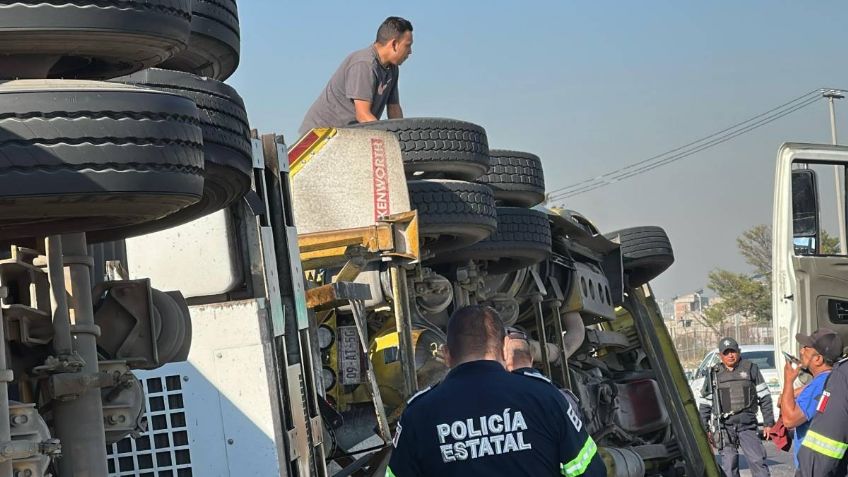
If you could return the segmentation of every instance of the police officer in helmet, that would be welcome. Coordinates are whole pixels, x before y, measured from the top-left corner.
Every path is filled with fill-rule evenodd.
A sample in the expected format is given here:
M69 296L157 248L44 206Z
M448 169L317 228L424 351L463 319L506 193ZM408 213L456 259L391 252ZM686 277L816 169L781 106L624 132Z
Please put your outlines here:
M527 476L606 477L606 469L595 444L586 431L576 412L554 386L544 378L510 373L504 368L504 348L507 338L503 324L495 309L481 306L469 306L457 310L450 318L447 329L446 358L451 370L441 383L418 393L409 400L396 430L392 455L386 473L386 477L408 477Z
M773 409L769 389L755 363L741 359L739 344L732 338L726 337L719 340L718 348L722 361L710 369L701 393L706 402L700 406L701 420L705 427L710 426L710 421L717 418L718 428L711 426L711 441L716 444L721 455L721 466L725 474L732 477L739 476L738 461L738 452L740 448L747 460L753 477L761 477L770 475L766 462L766 452L757 430L757 407L763 415L765 437L774 423ZM718 409L712 404L717 403Z

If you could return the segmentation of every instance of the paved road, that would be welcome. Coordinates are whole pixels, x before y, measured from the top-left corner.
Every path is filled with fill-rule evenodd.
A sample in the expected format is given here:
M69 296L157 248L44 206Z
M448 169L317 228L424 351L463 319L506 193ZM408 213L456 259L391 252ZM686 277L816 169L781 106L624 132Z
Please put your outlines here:
M772 477L794 477L794 470L792 453L779 451L771 442L764 442L768 457L767 461L770 471ZM750 477L751 473L747 466L744 456L740 455L740 477Z

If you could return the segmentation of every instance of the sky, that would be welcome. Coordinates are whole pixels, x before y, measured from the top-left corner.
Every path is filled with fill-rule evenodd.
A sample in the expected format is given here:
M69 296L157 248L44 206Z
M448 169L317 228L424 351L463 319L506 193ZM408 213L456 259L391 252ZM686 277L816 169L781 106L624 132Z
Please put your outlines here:
M818 88L848 88L843 1L802 2L783 0L687 2L667 1L467 1L388 2L327 0L317 3L270 0L239 0L242 34L241 67L229 81L245 99L252 127L263 133L281 133L292 143L304 114L346 54L370 44L381 21L388 15L404 16L414 24L414 52L400 70L401 103L406 116L455 118L481 124L487 131L490 148L530 151L542 157L548 190L568 186L696 140ZM677 262L652 284L659 298L668 298L705 287L709 270L717 268L751 272L737 251L735 238L753 225L771 222L772 190L776 152L783 142L831 142L827 104L822 101L755 131L652 172L556 203L590 217L602 232L643 225L659 225L669 232ZM848 99L837 103L837 125L848 143Z

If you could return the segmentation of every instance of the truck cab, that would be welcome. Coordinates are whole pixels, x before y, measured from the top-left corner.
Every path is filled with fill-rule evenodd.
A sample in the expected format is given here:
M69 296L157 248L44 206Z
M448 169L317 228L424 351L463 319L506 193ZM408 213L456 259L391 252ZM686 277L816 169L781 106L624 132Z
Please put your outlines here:
M822 326L840 333L844 343L848 336L848 256L845 251L845 180L848 163L848 147L828 145L797 143L786 143L778 150L774 190L772 254L772 296L776 362L780 367L785 361L782 352L798 356L799 345L795 337L797 333L810 334ZM828 237L839 238L839 247L830 246L825 242ZM782 385L783 375L778 373Z

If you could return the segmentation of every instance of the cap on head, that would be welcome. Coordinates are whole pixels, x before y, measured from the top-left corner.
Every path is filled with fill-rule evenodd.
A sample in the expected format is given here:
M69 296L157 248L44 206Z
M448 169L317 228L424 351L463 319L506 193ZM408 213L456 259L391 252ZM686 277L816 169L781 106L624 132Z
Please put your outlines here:
M825 328L820 328L810 335L796 334L796 339L801 345L813 348L824 358L826 362L832 363L840 359L843 353L843 343L840 335L831 329Z
M732 350L738 352L741 350L736 340L730 337L724 337L719 340L718 347L720 353L724 353L727 350Z
M518 328L511 326L507 326L505 329L506 334L509 338L527 341L528 339L527 333Z

